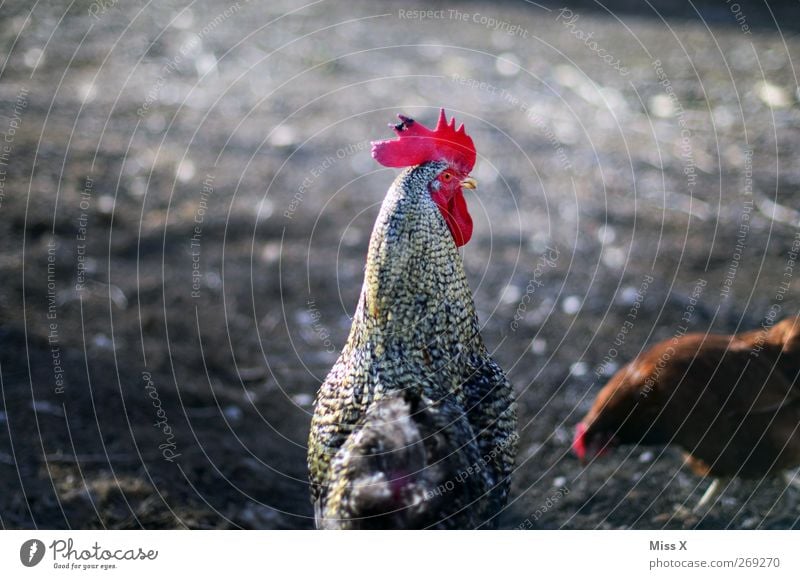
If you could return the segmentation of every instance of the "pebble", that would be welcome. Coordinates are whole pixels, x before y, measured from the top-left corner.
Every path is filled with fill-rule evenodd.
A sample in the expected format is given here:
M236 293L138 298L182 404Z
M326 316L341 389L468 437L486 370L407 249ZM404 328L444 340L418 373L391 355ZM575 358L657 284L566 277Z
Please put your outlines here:
M96 347L100 349L110 350L113 349L113 342L106 335L102 333L97 333L92 339L92 344Z
M176 170L176 176L179 181L185 183L190 181L194 177L196 170L194 163L189 159L183 159L179 164Z
M280 256L281 248L279 242L267 242L262 249L261 256L262 261L269 263L273 263L277 262Z
M297 134L294 128L289 125L284 124L278 126L274 129L269 137L269 143L274 146L279 147L287 147L297 143Z
M529 247L532 252L540 254L545 252L549 246L553 245L553 242L546 233L542 232L536 232L529 241Z
M623 249L615 247L608 247L603 250L601 259L605 265L611 268L617 269L623 266L626 261L626 253Z
M649 99L648 106L649 111L655 116L662 118L669 118L673 116L675 112L673 101L667 94L657 94Z
M626 286L622 291L617 300L619 304L627 306L634 304L639 294L639 290L632 286Z
M791 99L788 92L779 86L766 82L760 82L755 86L756 93L761 100L770 107L779 108L784 108L791 105Z
M731 107L721 105L713 108L713 121L718 128L726 129L732 127L737 120L737 118Z
M514 304L518 303L522 295L521 289L517 286L513 284L508 284L503 290L501 298L501 302L507 305Z
M220 289L222 285L222 281L220 275L214 271L210 271L205 274L204 279L206 287L213 289Z
M243 412L238 406L234 405L227 405L223 410L225 416L229 421L236 422L240 421L243 416Z
M117 286L113 284L109 284L107 287L109 296L112 302L121 309L125 309L128 305L128 301L126 296L123 290Z
M313 402L313 396L305 393L295 394L297 395L292 396L292 401L299 406L305 407L310 406Z
M563 426L557 426L553 433L553 437L556 442L560 444L564 444L572 441L572 432Z
M753 529L757 527L761 523L761 519L757 517L749 517L744 519L741 524L741 528L748 529Z
M538 355L544 354L547 347L547 341L541 338L536 338L531 341L530 348L532 353Z
M115 200L113 196L109 195L100 195L97 200L97 211L101 214L107 216L113 214L115 204Z
M94 100L97 94L97 90L95 84L88 82L80 85L78 89L78 93L81 98L83 104L87 104Z
M577 214L577 209L573 202L564 201L558 204L558 215L562 222L570 223L575 221Z
M258 203L256 209L256 213L258 221L264 221L270 218L274 211L274 204L272 200L265 198Z
M197 74L201 77L217 69L217 60L214 54L210 53L200 53L195 59L194 63Z
M584 82L582 73L574 67L570 65L557 65L554 70L554 75L556 82L565 87L575 87Z
M171 21L170 23L173 27L181 30L185 30L189 28L194 21L194 15L191 9L185 8L178 13Z
M573 363L570 367L570 374L574 376L579 377L586 375L588 371L588 366L584 361Z
M672 514L670 513L661 513L651 518L652 522L660 525L669 521L671 517L672 519Z
M573 315L580 311L581 307L581 298L577 296L567 296L562 302L562 311L569 315Z
M24 64L29 68L34 68L39 64L44 61L42 49L38 48L31 48L24 53L23 58Z
M604 225L599 227L596 234L598 241L602 244L609 244L614 242L616 238L616 231L612 226Z
M64 414L63 408L59 405L50 402L45 400L37 400L32 403L32 407L34 411L40 414L47 414L60 417L65 415Z
M515 54L507 52L499 55L499 56L495 62L495 67L498 73L504 76L514 76L519 73L520 67L519 60Z

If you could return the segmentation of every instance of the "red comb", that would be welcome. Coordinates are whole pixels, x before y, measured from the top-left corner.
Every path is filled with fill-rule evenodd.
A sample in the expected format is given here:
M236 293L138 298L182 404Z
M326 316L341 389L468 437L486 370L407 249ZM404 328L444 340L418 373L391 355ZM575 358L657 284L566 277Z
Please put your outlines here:
M572 450L580 460L584 460L587 452L586 438L585 434L587 429L586 423L580 422L575 429L575 434L572 446Z
M372 142L372 157L381 164L388 167L406 167L416 165L430 161L443 160L455 165L465 173L469 173L474 166L476 159L476 151L472 140L465 132L463 124L456 130L454 118L448 123L444 109L440 109L440 116L435 130L431 130L410 118L398 114L401 122L392 127L399 138Z

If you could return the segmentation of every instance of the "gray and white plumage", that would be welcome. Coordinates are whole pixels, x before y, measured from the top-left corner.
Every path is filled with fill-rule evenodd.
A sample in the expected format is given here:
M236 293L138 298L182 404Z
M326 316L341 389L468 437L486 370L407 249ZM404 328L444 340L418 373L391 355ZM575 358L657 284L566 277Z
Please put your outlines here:
M417 527L464 528L494 525L494 517L506 503L516 448L516 415L512 389L501 368L491 359L481 337L476 312L459 253L438 207L430 197L429 185L447 166L445 162L433 161L404 170L393 183L382 206L370 240L364 283L349 337L343 351L318 392L311 427L308 458L312 498L319 528ZM419 496L436 490L442 484L447 492L418 501ZM449 490L448 477L462 479Z

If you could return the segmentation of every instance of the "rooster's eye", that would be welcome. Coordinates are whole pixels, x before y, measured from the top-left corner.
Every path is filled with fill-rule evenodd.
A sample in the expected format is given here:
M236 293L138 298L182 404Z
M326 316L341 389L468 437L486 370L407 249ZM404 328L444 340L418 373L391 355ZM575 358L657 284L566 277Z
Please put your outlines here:
M442 174L442 177L445 182L446 182L450 181L453 177L452 173L446 172Z

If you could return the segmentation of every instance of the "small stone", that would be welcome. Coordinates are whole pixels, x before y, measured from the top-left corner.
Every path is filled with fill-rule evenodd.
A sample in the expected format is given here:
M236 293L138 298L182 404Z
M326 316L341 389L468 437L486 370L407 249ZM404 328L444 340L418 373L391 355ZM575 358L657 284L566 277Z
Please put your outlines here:
M531 341L530 349L532 353L538 355L545 353L547 346L547 341L541 338L536 338Z
M637 299L639 295L639 291L637 288L630 286L626 286L622 291L617 300L619 304L627 306L634 304Z
M96 86L92 83L87 82L80 85L78 89L78 93L81 98L83 103L86 104L94 100L97 94Z
M109 215L113 214L114 209L115 205L115 199L110 195L100 195L97 200L97 210L100 214L105 215Z
M310 406L313 402L313 398L310 394L300 393L302 394L297 394L292 397L293 402L299 406L306 407Z
M195 68L199 76L203 76L217 69L217 60L214 54L210 53L200 53L195 59Z
M519 60L515 54L507 52L499 55L495 63L496 70L503 76L513 76L519 73L520 67Z
M566 87L576 87L584 82L583 75L578 69L570 65L565 65L557 65L554 69L554 75L556 82Z
M32 402L32 407L35 412L41 414L47 414L55 416L64 417L64 412L62 406L53 403L46 400L39 400Z
M106 335L102 333L97 333L92 339L92 344L96 347L100 349L109 350L113 349L113 342Z
M260 201L256 207L256 216L259 221L265 221L273 215L274 211L274 203L269 199L265 198Z
M280 256L280 244L276 242L269 242L264 245L261 254L261 259L266 263L273 263L277 262Z
M243 414L242 410L238 406L234 405L227 405L223 410L225 417L230 421L234 422L238 422L242 418Z
M185 159L180 162L176 170L176 176L178 180L185 183L190 181L194 176L196 172L195 166L193 162L189 159Z
M759 82L756 86L756 93L761 100L770 107L779 108L784 108L791 105L791 98L786 90L776 85L766 82Z
M45 60L43 58L43 53L42 49L38 48L31 48L24 53L23 58L24 64L29 68L33 68Z
M515 304L518 303L522 295L521 289L517 286L513 284L508 284L503 290L501 298L501 302L507 305Z
M580 297L576 296L567 296L562 302L562 311L569 315L573 315L580 311L582 301Z
M615 362L611 361L602 366L601 373L603 376L608 377L612 376L619 369L619 365Z
M270 144L277 147L287 147L292 145L297 142L297 135L295 130L292 126L283 124L275 128L269 138Z
M665 94L657 94L649 99L648 106L649 111L654 115L661 118L668 118L673 116L675 112L675 109L673 101L671 97Z
M662 513L655 516L651 519L652 522L660 525L665 523L670 520L670 518L673 516L669 513Z
M570 366L570 374L574 376L579 377L586 375L588 371L588 365L584 362L576 362Z
M214 271L210 271L205 274L204 279L206 287L210 288L215 290L221 288L222 282L220 275Z
M757 517L749 517L744 519L741 524L741 528L748 529L753 529L759 526L761 520Z
M611 268L617 269L623 266L626 260L626 254L623 249L615 247L608 247L603 250L601 259L605 265Z
M606 244L613 243L616 238L616 232L613 227L604 225L599 228L596 235L598 240L601 244Z

